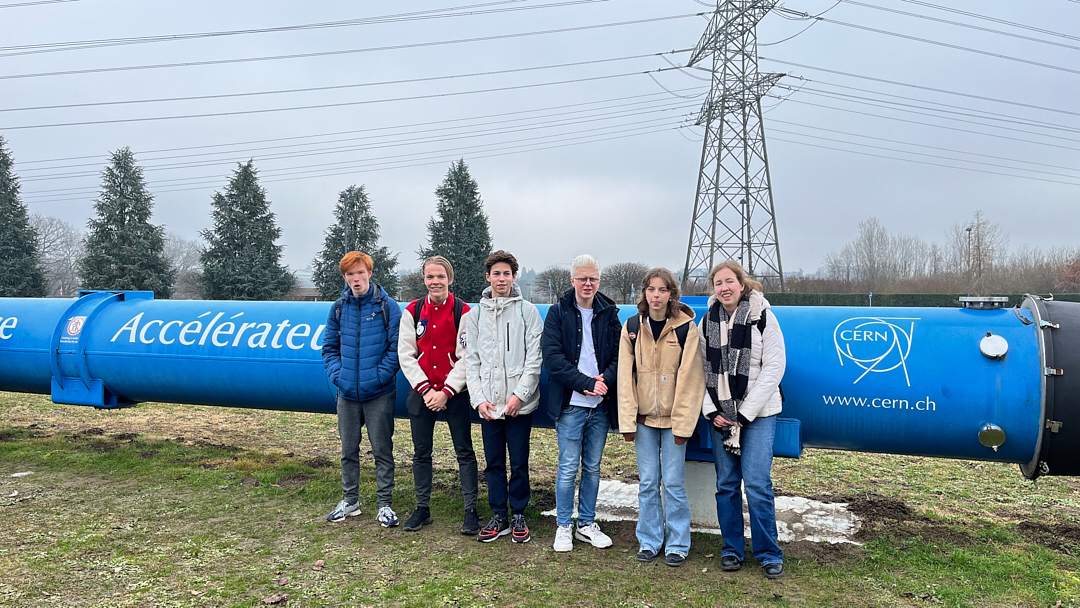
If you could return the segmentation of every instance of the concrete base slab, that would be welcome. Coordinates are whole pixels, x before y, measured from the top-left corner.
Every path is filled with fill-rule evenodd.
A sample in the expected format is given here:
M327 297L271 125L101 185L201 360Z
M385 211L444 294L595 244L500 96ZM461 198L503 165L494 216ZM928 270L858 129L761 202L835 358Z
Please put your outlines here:
M779 540L783 542L801 541L860 544L852 539L860 526L859 518L848 511L846 503L826 503L801 497L777 496L775 502ZM686 461L685 482L691 510L692 530L719 534L715 498L715 469L711 462ZM600 482L595 518L599 521L637 520L638 511L638 485L605 479ZM749 518L744 494L744 535L750 537ZM542 513L546 516L556 516L555 509Z

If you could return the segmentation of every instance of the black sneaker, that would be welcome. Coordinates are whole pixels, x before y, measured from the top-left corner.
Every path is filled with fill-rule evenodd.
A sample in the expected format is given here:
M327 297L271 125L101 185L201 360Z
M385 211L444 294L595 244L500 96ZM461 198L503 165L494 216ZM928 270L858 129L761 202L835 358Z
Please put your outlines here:
M480 532L479 518L476 509L470 509L465 512L464 520L460 531L462 535L475 536Z
M491 542L502 536L510 534L510 527L503 517L498 514L494 514L488 524L478 533L477 538L480 542Z
M767 579L775 579L782 578L785 574L783 563L772 563L764 566L763 567L764 574Z
M658 553L648 549L641 549L636 556L637 560L643 562L651 562L656 559Z
M429 509L421 508L416 508L403 527L407 531L417 531L421 530L423 526L433 523L433 519L431 516Z
M733 555L723 555L721 561L721 570L729 572L737 571L741 569L741 561Z
M531 539L531 535L523 514L514 514L512 522L512 541L515 543L528 543Z
M679 567L684 564L686 559L685 556L675 553L668 553L665 557L665 562L667 566L674 567Z

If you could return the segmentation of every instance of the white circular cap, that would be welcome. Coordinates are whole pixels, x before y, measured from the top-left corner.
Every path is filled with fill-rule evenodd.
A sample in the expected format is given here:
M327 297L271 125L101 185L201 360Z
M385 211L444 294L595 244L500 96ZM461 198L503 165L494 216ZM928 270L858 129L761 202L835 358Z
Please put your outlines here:
M1005 338L999 335L988 335L980 341L980 350L984 356L994 359L999 359L1005 356L1008 350L1008 343Z

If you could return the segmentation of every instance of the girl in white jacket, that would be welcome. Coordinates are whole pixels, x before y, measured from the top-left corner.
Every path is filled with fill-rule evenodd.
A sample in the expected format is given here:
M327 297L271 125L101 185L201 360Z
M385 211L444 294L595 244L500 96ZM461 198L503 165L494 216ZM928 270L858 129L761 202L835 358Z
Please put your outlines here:
M717 479L717 514L725 545L722 551L721 570L738 571L744 559L744 537L741 485L745 485L750 519L753 552L768 579L784 576L782 549L778 546L771 469L777 415L782 411L782 401L779 386L787 364L783 336L758 283L748 278L738 262L726 261L713 268L707 278L715 291L699 326L701 349L707 388L702 412L709 419Z

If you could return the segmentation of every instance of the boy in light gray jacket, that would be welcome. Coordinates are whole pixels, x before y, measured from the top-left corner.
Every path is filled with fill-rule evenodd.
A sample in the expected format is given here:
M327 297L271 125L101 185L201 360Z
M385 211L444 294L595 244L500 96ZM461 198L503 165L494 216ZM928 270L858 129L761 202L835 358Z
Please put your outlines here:
M489 493L488 500L494 515L477 537L480 542L491 542L510 533L514 543L527 543L531 537L524 515L530 496L528 464L532 417L539 403L538 387L542 361L541 342L543 322L535 306L524 300L514 280L520 267L511 253L500 250L490 255L485 264L486 278L491 286L484 290L480 304L465 316L466 362L467 385L472 405L479 412L487 467L484 471ZM507 481L506 453L510 459L510 477Z

